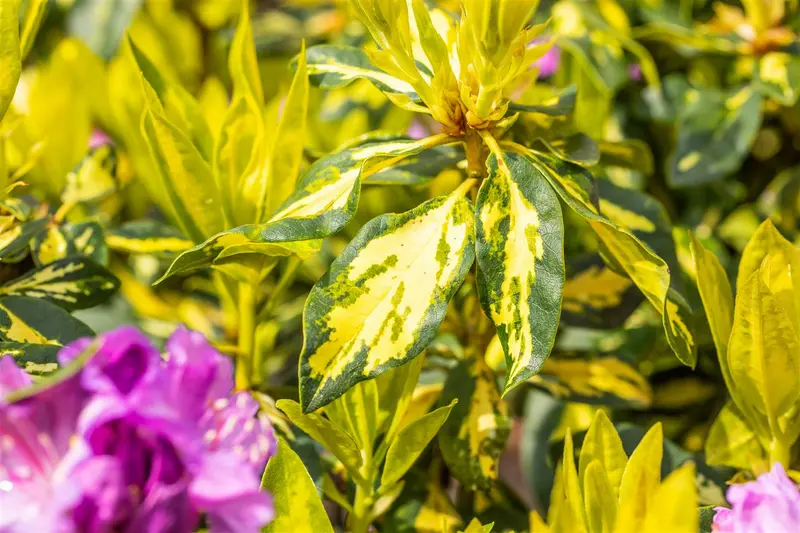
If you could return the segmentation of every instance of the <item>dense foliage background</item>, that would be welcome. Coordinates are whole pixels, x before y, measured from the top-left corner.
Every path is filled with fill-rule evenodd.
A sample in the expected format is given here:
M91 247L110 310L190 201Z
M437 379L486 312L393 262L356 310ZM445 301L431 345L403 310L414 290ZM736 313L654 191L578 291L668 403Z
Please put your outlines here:
M710 532L714 506L727 507L726 484L749 482L780 464L795 481L800 457L800 253L797 248L800 211L800 11L794 0L455 0L245 1L235 0L0 0L0 348L40 384L60 379L57 352L70 342L126 324L137 326L159 347L180 324L201 333L234 363L236 390L250 392L279 434L279 450L267 465L262 487L273 494L276 518L264 531L417 531Z

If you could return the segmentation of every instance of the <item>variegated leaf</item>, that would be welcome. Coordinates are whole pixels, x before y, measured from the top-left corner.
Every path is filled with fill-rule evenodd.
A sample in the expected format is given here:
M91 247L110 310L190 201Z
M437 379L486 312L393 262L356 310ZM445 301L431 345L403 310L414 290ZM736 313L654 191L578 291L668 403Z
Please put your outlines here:
M0 338L5 341L22 343L63 345L82 337L93 336L93 332L90 328L63 309L44 300L22 296L5 296L0 299Z
M75 170L67 175L65 187L61 195L61 199L64 204L74 204L101 200L114 192L117 187L116 174L117 159L116 154L112 146L106 145L97 148L84 157Z
M322 88L334 88L346 85L357 79L367 79L384 92L404 95L412 100L420 100L418 96L411 85L406 82L396 78L374 66L365 52L355 47L336 45L317 45L306 50L307 68L311 83Z
M739 169L748 153L762 122L762 96L751 87L746 87L727 93L711 89L691 89L686 93L684 106L679 113L677 144L668 164L668 180L675 187L690 187L704 184L723 178Z
M144 0L84 0L76 3L67 13L66 20L70 34L79 38L97 55L107 61L112 59L127 28L142 4Z
M549 181L563 201L588 221L600 240L605 259L628 276L662 315L663 326L670 346L680 361L689 366L695 366L697 356L693 328L691 324L691 309L683 298L675 291L670 289L671 276L668 264L631 231L605 216L596 203L596 186L592 177L586 170L576 165L545 156L532 156L534 164L540 165ZM618 221L631 219L624 213L617 216ZM638 221L638 215L632 219Z
M636 369L620 359L612 356L590 357L577 357L555 356L546 361L539 374L529 379L529 383L559 399L566 401L605 405L624 408L643 409L649 407L652 401L652 393L649 383Z
M193 243L187 239L179 232L170 226L153 220L146 219L144 220L130 221L106 233L106 244L113 250L129 253L156 254L163 254L168 255L182 252L192 247Z
M489 175L483 182L476 202L476 253L479 267L478 282L482 306L497 328L506 356L508 372L504 394L537 373L552 349L559 320L564 279L563 224L559 201L541 170L520 154L505 152L503 160L497 160L493 153L487 161Z
M108 252L104 237L102 228L98 222L90 222L68 223L61 225L51 224L43 231L35 236L31 244L33 254L33 258L37 265L42 266L58 260L73 256L87 256L102 266L108 263Z
M596 254L572 258L569 262L569 268L563 291L562 314L561 320L563 324L574 326L598 328L620 328L631 313L642 301L641 293L629 278L615 272L603 263L602 259Z
M177 126L167 117L165 108L158 99L157 93L143 76L143 85L147 110L142 117L141 129L148 146L163 191L169 204L162 206L181 228L186 236L197 243L225 228L225 222L220 193L210 165L186 132Z
M110 272L87 258L78 256L59 260L33 270L0 287L0 295L19 295L48 301L70 311L92 307L106 301L119 287L119 280Z
M447 405L454 400L458 400L438 435L439 446L445 461L455 477L468 489L486 491L491 489L498 475L498 461L505 447L510 431L510 421L507 404L500 396L500 392L493 374L483 361L479 359L472 362L463 362L451 370L439 401L441 405Z
M59 368L57 356L60 346L47 344L35 344L15 342L0 342L0 357L7 355L11 355L14 359L16 363L28 373L34 376L41 376L50 374L54 372Z
M303 318L305 340L300 363L300 396L305 412L313 411L340 396L355 383L374 377L417 356L435 336L450 299L463 280L474 258L473 218L470 203L464 196L471 183L467 183L449 195L435 198L404 214L380 216L367 223L333 263L328 272L313 288L307 300Z
M794 55L780 51L773 51L765 54L760 58L757 71L757 87L767 96L786 106L793 106L798 98L797 88L800 84L800 60Z
M391 140L351 148L329 155L315 162L301 178L294 193L265 224L243 226L219 233L178 256L159 282L173 275L187 274L212 265L224 258L243 253L257 253L270 256L282 256L294 254L307 256L316 251L319 245L318 240L339 231L348 223L355 213L360 195L362 173L369 169L369 165L384 158L416 155L426 148L425 141L414 141L405 139Z
M523 112L538 113L550 116L562 116L567 115L572 112L575 104L577 89L577 85L571 85L556 95L536 105L528 105L511 103L509 106L509 111L518 111Z
M10 229L0 234L0 261L9 262L15 262L20 260L26 256L31 241L35 236L44 231L48 223L47 219L42 218L15 225Z

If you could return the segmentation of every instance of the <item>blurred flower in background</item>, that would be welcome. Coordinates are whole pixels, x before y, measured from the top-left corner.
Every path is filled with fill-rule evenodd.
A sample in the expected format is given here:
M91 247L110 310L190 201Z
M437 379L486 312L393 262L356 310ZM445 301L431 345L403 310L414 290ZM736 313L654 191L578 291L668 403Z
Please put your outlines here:
M277 443L268 419L257 416L258 405L247 392L234 393L231 361L213 349L201 334L181 328L168 340L166 362L138 329L123 327L95 339L84 339L67 346L58 354L61 365L80 364L76 359L89 356L84 367L56 383L25 391L31 380L8 356L0 360L0 393L10 401L0 401L0 432L3 436L0 463L0 529L1 533L133 531L191 532L197 525L204 514L212 532L258 532L275 514L269 494L260 491L260 475L268 458L275 454ZM21 397L14 401L14 393L22 388Z

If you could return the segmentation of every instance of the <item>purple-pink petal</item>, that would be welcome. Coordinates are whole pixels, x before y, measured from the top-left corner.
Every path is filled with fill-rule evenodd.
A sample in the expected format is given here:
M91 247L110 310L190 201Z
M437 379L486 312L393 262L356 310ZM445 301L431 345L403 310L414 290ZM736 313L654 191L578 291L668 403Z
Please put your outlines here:
M731 505L730 509L717 507L712 528L715 533L795 533L800 530L800 491L786 474L783 466L777 462L769 473L763 474L755 481L743 484L733 485L728 489L727 498Z

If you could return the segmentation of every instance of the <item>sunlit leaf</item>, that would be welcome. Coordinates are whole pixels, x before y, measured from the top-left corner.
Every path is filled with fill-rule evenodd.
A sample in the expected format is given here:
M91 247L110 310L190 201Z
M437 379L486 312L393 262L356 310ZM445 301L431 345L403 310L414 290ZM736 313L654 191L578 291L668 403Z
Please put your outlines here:
M331 524L316 488L301 459L283 439L278 439L278 452L269 460L261 482L261 487L273 495L275 517L262 531L266 533L277 533L287 531L295 531L299 533L334 533Z
M106 244L113 250L130 253L155 254L172 254L181 252L191 247L193 243L187 239L179 232L170 226L153 220L145 219L127 222L116 228L106 232Z
M489 175L480 188L476 204L476 253L479 267L478 284L483 308L495 324L507 358L508 375L505 393L538 372L553 346L561 309L561 296L564 280L563 225L559 201L542 172L523 156L507 152L499 162L492 154L487 163Z
M304 411L312 411L332 401L355 383L378 375L389 368L398 366L418 355L435 336L448 302L463 280L474 259L472 207L464 197L466 190L462 187L452 194L433 199L404 214L380 216L367 223L333 263L329 271L312 289L304 313L305 340L300 365L300 390Z
M18 2L13 0L0 3L0 121L4 116L14 95L21 71L21 60L20 51Z

